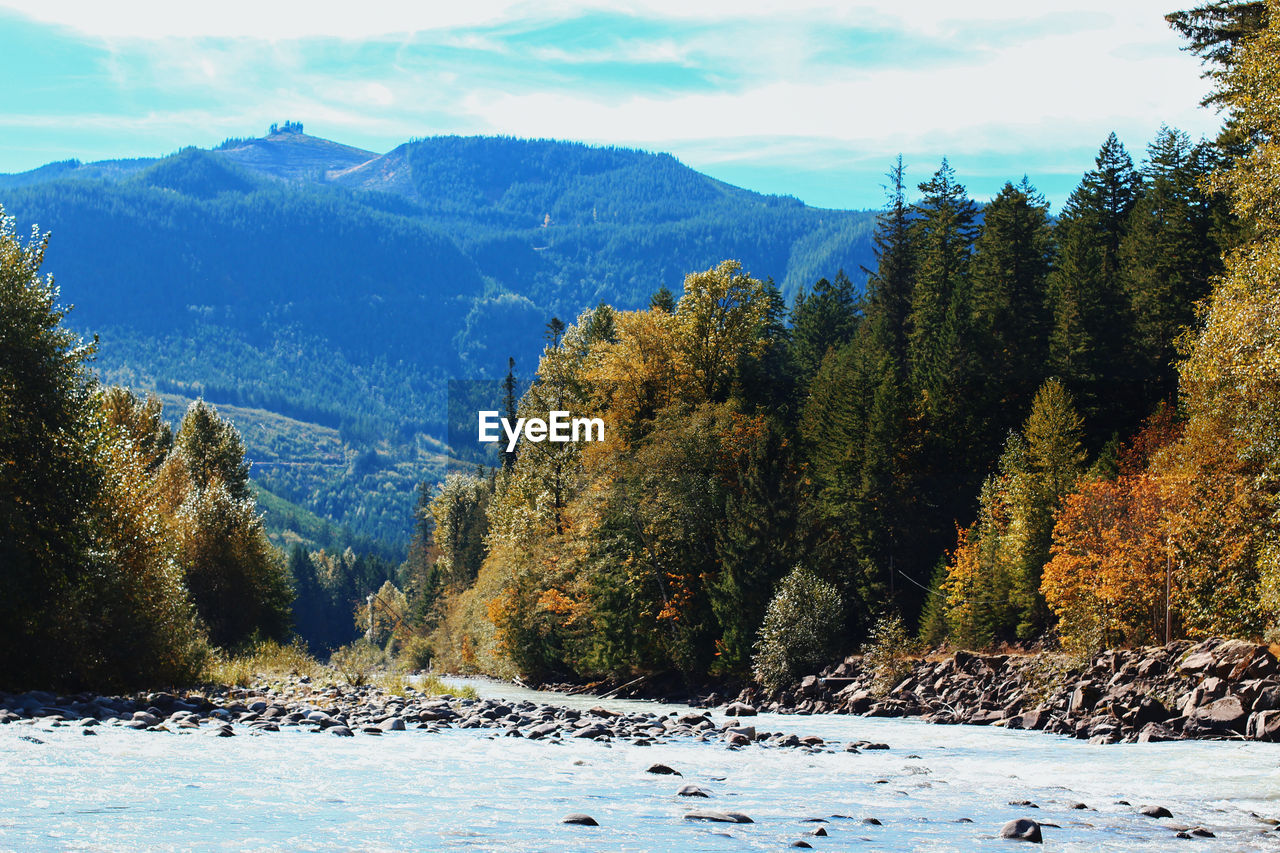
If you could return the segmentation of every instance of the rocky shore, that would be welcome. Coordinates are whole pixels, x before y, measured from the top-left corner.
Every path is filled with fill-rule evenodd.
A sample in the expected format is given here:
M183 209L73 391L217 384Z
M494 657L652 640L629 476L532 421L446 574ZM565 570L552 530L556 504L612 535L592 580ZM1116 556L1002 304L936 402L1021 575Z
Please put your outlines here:
M380 735L412 729L437 731L448 728L493 730L494 735L553 741L579 737L599 741L623 740L642 747L682 739L721 743L732 750L751 745L819 751L888 749L888 745L861 741L846 744L828 743L819 737L761 731L734 718L717 724L708 713L620 713L600 706L584 710L551 704L423 695L411 689L398 696L373 687L312 686L303 679L282 686L183 693L156 693L116 697L87 694L61 696L39 691L17 694L0 693L0 724L33 724L79 727L85 735L93 735L95 726L111 726L158 732L199 732L218 737L296 729L339 736Z
M1102 743L1162 741L1184 739L1243 739L1280 742L1280 664L1267 646L1238 640L1211 639L1200 642L1176 641L1165 646L1103 651L1082 664L1072 664L1065 656L1044 654L1011 655L958 652L941 659L924 659L907 664L889 691L875 691L876 673L862 656L851 656L777 694L769 696L753 686L742 691L736 701L762 710L791 713L838 713L885 717L917 717L934 723L1001 726L1016 729L1041 730Z

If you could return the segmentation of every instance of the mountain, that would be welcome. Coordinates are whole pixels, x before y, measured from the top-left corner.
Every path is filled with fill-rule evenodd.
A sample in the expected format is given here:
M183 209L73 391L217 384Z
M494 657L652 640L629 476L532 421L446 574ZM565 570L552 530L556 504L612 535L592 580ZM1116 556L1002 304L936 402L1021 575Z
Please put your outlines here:
M788 295L842 268L854 275L870 262L873 213L812 209L793 198L761 195L709 178L664 154L555 141L489 137L436 137L409 141L382 155L310 135L289 121L261 138L228 140L212 150L188 148L166 157L49 164L28 172L0 176L0 202L9 216L52 232L45 268L56 275L74 327L99 336L98 367L106 380L170 395L171 407L198 395L227 408L246 433L258 485L273 495L274 518L305 517L332 524L327 544L379 542L394 551L410 536L415 484L442 472L446 379L501 376L511 355L526 376L536 365L545 324L553 315L568 320L601 301L633 309L664 284L678 294L685 274L736 257L753 275L773 277ZM277 528L278 535L317 538Z

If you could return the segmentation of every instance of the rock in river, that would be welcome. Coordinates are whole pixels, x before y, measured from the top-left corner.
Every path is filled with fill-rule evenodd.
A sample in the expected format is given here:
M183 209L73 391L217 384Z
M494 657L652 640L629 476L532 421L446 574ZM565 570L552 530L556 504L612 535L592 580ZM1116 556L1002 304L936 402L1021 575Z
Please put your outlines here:
M703 821L727 823L754 823L752 819L744 814L735 812L700 811L688 812L684 817L685 820L698 821Z
M1038 843L1043 843L1040 825L1036 821L1026 818L1022 818L1008 821L999 831L1002 838Z

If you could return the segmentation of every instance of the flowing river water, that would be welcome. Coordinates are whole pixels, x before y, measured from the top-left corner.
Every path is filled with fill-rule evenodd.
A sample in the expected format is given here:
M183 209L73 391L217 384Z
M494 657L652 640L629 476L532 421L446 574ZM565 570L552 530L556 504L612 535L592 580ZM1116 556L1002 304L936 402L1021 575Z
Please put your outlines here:
M977 727L931 725L912 720L763 714L748 721L761 730L813 735L841 744L859 740L886 742L891 749L854 754L750 746L737 750L692 740L650 746L571 739L560 742L503 737L482 728L394 732L378 737L339 738L291 730L223 738L100 727L88 738L77 726L0 725L0 850L269 850L734 851L783 850L802 839L818 850L1011 850L1023 844L997 837L1004 822L1022 816L1041 821L1048 850L1280 850L1280 834L1259 818L1280 818L1280 745L1236 742L1183 742L1100 746L1040 733ZM482 695L565 705L671 713L683 706L538 693L499 683L473 682ZM746 813L754 824L712 824L683 819L695 807ZM1167 807L1174 818L1146 818L1137 810L1148 803ZM709 800L675 796L686 782L709 791ZM569 813L591 814L598 827L561 824ZM1177 830L1200 826L1215 838L1179 839ZM684 778L645 773L655 761L677 769ZM805 835L820 826L827 837Z

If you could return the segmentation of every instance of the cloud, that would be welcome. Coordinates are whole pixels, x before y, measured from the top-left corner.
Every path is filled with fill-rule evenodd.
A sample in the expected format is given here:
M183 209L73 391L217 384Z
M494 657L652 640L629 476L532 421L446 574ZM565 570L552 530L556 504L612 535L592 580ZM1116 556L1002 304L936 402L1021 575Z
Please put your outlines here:
M1165 121L1197 135L1213 133L1218 117L1196 106L1206 87L1195 59L1179 52L1179 41L1162 20L1167 0L1039 0L1034 4L979 0L825 2L796 0L783 8L774 0L494 0L449 4L315 2L302 11L279 4L230 0L213 4L59 2L55 0L0 0L0 9L40 23L58 43L80 45L76 77L59 78L54 63L42 71L40 94L10 105L0 127L46 133L61 122L58 151L82 128L87 150L102 150L133 128L142 149L149 138L163 150L210 135L243 136L284 118L303 119L309 130L384 151L411 135L490 133L573 139L667 150L698 167L764 175L828 174L910 152L930 161L946 154L991 171L1002 158L1012 166L1075 162L1076 173L1090 165L1089 153L1112 128L1136 146ZM0 29L0 72L6 72L4 35ZM0 149L0 170L14 167ZM33 146L15 137L11 151Z

